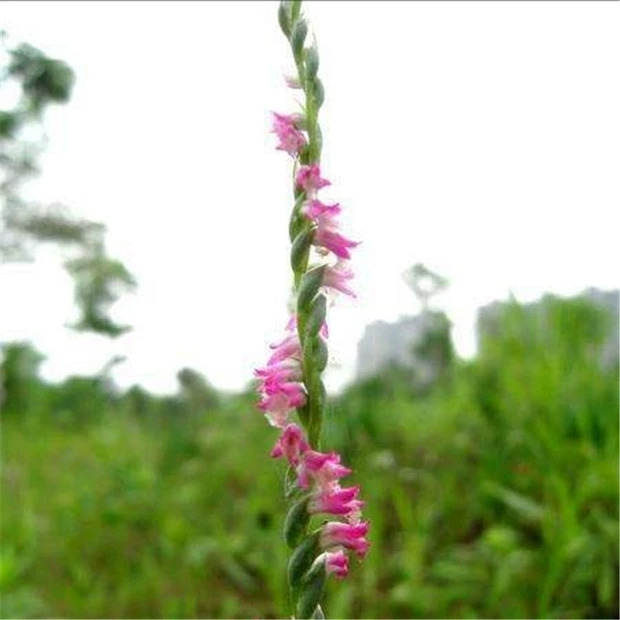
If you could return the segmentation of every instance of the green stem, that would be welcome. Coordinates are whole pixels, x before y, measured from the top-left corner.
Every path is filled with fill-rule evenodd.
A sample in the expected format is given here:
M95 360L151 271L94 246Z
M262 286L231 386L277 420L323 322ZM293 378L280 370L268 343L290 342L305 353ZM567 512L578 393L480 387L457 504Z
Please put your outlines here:
M310 445L315 449L319 449L325 392L321 378L325 357L316 356L317 341L322 337L317 332L317 322L322 320L321 315L312 314L313 304L302 301L303 308L296 308L298 335L302 350L302 373L307 392L307 404L298 410L299 419L306 432ZM307 77L305 51L296 60L298 78L305 94L305 118L308 141L307 151L295 163L293 169L293 185L300 164L313 164L319 162L321 146L319 140L320 131L318 125L319 102L315 99L315 89L314 78ZM299 235L309 231L313 224L302 216L300 211L307 197L294 187L295 204L292 211L290 223L291 243ZM291 581L291 601L293 609L304 617L325 618L319 604L312 612L307 610L316 605L314 599L308 600ZM303 276L307 273L309 264L310 246L307 246L300 258L291 259L294 265L294 290L298 299ZM294 29L296 22L300 16L301 0L294 0L290 6L290 30ZM290 534L290 543L307 536L308 523L300 523L298 529ZM320 592L315 589L315 595L320 599L324 582L325 574L323 570ZM311 318L309 330L311 334L306 332ZM296 559L295 551L291 559Z

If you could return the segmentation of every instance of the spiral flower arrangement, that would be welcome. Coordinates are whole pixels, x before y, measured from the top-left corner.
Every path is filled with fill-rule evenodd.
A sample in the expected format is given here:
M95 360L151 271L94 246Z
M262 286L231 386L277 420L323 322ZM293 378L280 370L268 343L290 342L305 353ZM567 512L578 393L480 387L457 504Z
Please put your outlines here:
M273 113L273 129L278 141L277 149L287 153L293 160L293 205L289 226L294 306L283 340L271 346L272 351L265 367L256 370L260 400L258 407L280 433L270 456L288 461L285 484L286 494L292 504L284 525L285 539L292 551L288 566L288 578L295 618L324 618L320 603L328 574L341 579L349 573L349 551L361 558L368 552L368 523L361 519L362 502L359 498L360 486L342 487L340 481L351 473L335 452L323 452L319 450L326 395L322 378L328 359L326 314L329 300L333 303L339 294L356 297L349 284L353 274L349 266L350 252L359 244L341 234L338 217L342 210L339 204L326 204L317 197L321 189L331 184L322 174L320 164L322 141L318 115L324 100L324 88L318 76L319 58L316 43L307 46L308 25L301 13L301 0L280 2L278 13L279 24L290 45L297 72L296 77L286 77L287 86L304 94L303 113L283 114Z

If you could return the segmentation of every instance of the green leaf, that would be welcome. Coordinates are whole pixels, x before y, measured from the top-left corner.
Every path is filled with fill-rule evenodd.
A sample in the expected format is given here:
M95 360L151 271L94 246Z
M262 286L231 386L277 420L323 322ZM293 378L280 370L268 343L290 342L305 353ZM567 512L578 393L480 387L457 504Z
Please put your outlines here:
M289 561L288 568L288 577L290 588L295 588L300 585L303 578L310 568L319 551L319 532L315 532L304 539L301 543L293 552Z
M291 3L291 13L292 21L295 22L298 18L300 13L301 7L301 1L303 0L293 0Z
M292 243L308 221L300 214L300 210L305 201L305 194L302 193L301 195L297 196L295 204L292 210L289 225L289 237Z
M308 505L309 497L305 497L293 505L286 517L284 527L284 535L287 545L292 548L299 544L306 531L310 517L308 510Z
M313 86L314 92L314 96L317 110L322 106L325 97L323 84L322 84L321 80L317 78L314 82Z
M328 360L328 348L326 343L320 336L312 340L312 358L317 372L320 373L324 370L327 364Z
M489 495L497 499L513 510L526 520L533 522L540 522L543 518L545 514L545 508L535 501L528 497L494 483L487 483L484 488Z
M305 268L309 249L314 236L314 230L310 229L306 229L301 231L294 240L291 249L291 258L290 256L292 270L296 273L302 272Z
M317 268L312 269L304 274L301 280L298 291L297 310L299 314L306 315L308 312L310 304L318 292L322 284L325 267L322 266Z
M310 311L305 328L306 336L314 339L318 335L320 330L324 323L326 315L326 296L320 293L312 302Z
M297 473L293 467L289 466L286 471L284 482L284 494L287 499L294 495L294 494L300 490L298 483Z
M297 594L298 596L296 604L296 617L302 619L308 619L314 617L315 613L323 595L326 578L326 574L325 563L322 561L315 565L299 587Z

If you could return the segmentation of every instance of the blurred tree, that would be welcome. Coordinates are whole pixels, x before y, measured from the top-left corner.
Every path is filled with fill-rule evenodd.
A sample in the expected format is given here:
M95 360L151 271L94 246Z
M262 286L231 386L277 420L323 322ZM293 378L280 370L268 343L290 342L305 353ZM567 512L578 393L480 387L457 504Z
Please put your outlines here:
M45 388L38 378L39 367L44 357L27 343L11 343L3 346L1 351L2 355L0 359L0 406L5 414L12 413L26 415L40 409L45 396Z
M413 344L412 351L414 361L418 361L417 383L419 388L428 388L439 379L447 376L452 365L454 357L454 352L451 335L451 322L443 311L429 309L430 299L447 288L449 283L446 278L432 271L421 263L417 263L403 273L403 278L407 284L416 296L421 306L420 327L420 338Z
M109 306L117 300L121 291L130 289L135 286L135 280L122 263L107 257L101 239L85 245L83 256L66 263L67 269L74 279L76 287L75 297L82 313L80 320L71 327L79 331L93 331L115 337L127 331L129 327L116 324L107 316Z
M417 263L403 273L403 277L405 281L417 297L422 307L422 311L427 312L430 298L444 290L448 285L448 280L429 269L421 263Z
M69 101L75 78L72 69L63 61L50 58L29 44L23 43L11 49L6 48L7 33L0 31L1 52L0 67L0 80L7 99L12 90L14 104L7 109L0 109L0 196L2 200L2 233L0 237L0 254L3 262L32 260L36 246L43 242L75 247L80 254L78 258L68 261L66 266L76 283L75 299L82 316L72 328L115 337L127 331L129 327L115 324L108 316L109 307L123 290L127 291L135 287L135 280L121 263L106 256L104 240L105 228L102 224L75 217L65 206L56 204L41 206L23 197L23 183L39 172L36 161L46 145L43 123L44 111L52 104L60 104Z
M430 383L445 376L451 367L454 359L454 350L451 337L451 324L445 313L440 311L434 311L425 313L426 319L422 336L413 346L414 358L423 360L429 364L433 371L430 375Z
M212 387L202 374L190 368L183 368L177 374L177 379L180 385L180 391L183 398L190 406L191 410L197 412L213 409L220 405L220 396L216 389Z

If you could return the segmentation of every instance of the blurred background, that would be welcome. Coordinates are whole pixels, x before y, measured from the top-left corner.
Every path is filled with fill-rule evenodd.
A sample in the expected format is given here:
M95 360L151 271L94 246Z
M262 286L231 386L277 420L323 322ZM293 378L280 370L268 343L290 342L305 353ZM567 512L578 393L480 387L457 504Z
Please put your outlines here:
M363 564L354 563L346 584L329 584L325 607L328 617L407 618L618 617L618 223L620 151L617 10L616 3L308 3L305 10L317 36L326 99L321 118L330 200L341 202L347 235L363 241L353 257L357 301L342 300L329 312L331 366L323 446L340 451L363 490L373 547ZM257 410L251 369L264 365L270 343L282 337L290 282L287 228L290 205L290 159L274 149L268 111L295 112L297 105L282 76L294 68L276 20L277 2L142 3L4 2L0 52L1 248L2 493L0 583L2 617L282 617L288 615L282 464L267 457L277 436Z

